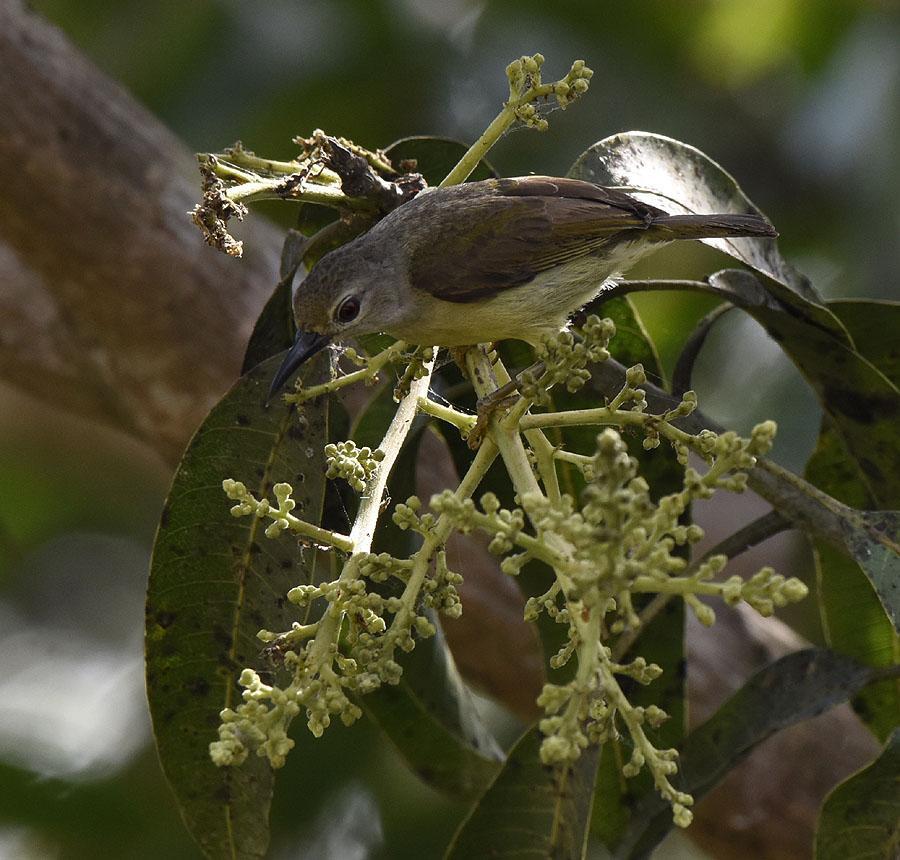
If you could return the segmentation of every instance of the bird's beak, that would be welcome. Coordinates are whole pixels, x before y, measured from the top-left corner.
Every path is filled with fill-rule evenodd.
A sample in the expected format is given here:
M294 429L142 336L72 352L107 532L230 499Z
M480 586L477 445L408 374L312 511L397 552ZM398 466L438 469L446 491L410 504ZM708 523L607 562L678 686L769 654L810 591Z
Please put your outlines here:
M267 403L280 391L289 379L307 360L327 346L331 339L330 336L311 332L298 331L293 344L286 355L271 383L267 399Z

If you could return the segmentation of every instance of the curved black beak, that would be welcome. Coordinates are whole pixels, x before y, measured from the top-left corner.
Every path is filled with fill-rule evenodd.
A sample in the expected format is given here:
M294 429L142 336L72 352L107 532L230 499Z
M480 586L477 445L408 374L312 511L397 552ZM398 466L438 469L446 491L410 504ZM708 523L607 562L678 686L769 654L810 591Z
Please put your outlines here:
M267 398L267 404L284 386L289 379L307 360L327 346L331 339L329 336L311 332L298 331L293 344L275 375L271 383Z

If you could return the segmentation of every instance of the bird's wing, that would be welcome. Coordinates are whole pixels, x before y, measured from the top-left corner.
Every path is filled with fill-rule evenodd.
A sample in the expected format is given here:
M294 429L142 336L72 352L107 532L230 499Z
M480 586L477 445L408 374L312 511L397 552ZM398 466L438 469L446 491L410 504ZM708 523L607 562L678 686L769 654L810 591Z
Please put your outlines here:
M464 303L486 298L529 282L539 273L591 253L609 239L610 235L631 228L645 228L665 213L622 192L579 180L534 176L486 181L478 183L486 193L471 194L461 190L451 205L444 205L434 224L433 241L416 248L410 256L409 275L413 286L446 301Z

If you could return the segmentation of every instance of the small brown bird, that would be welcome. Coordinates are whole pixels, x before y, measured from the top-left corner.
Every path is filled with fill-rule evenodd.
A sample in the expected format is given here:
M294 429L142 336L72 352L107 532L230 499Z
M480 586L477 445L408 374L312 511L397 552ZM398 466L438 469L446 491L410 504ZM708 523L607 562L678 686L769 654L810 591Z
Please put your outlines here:
M300 365L334 339L382 331L413 344L459 346L510 338L535 343L565 326L569 316L600 293L606 285L649 251L675 240L723 237L775 237L777 231L762 217L752 214L670 215L623 192L575 179L532 176L481 181L427 190L389 214L365 234L320 258L294 296L294 313L298 328L296 339L272 383L271 394L277 392Z

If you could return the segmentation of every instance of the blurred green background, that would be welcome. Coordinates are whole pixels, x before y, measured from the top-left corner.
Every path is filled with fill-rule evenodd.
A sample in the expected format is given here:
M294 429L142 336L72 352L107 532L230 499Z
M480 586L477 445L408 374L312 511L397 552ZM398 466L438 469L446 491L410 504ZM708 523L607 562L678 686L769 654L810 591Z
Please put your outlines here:
M695 145L727 168L781 231L781 247L825 296L897 297L900 160L900 21L895 4L841 0L756 0L749 2L480 2L473 0L214 0L187 2L36 0L31 4L198 151L217 150L239 138L258 153L290 158L292 136L321 128L374 148L411 134L441 134L469 142L492 119L505 95L504 65L519 54L543 52L547 77L562 75L576 56L596 70L589 95L570 110L553 114L549 133L514 130L489 156L501 174L563 173L590 143L620 130L641 129L665 134ZM144 699L141 654L143 596L150 545L169 476L156 458L127 440L0 389L0 857L195 857L198 853L182 827L155 760ZM436 857L463 812L413 780L372 728L361 724L349 731L337 726L304 760L294 757L278 781L272 856L297 858ZM696 384L705 411L739 431L769 416L781 425L775 459L800 470L818 434L819 408L795 370L753 321L730 313L715 330L698 364ZM710 307L707 299L670 294L640 296L640 307L669 367L693 322ZM698 276L728 264L716 252L696 244L662 251L633 273L644 276ZM776 555L784 572L804 572L806 548L784 535L745 563ZM697 513L714 538L732 518L763 509L751 500ZM289 225L294 211L286 205L264 210ZM796 618L805 634L818 635L810 615Z

